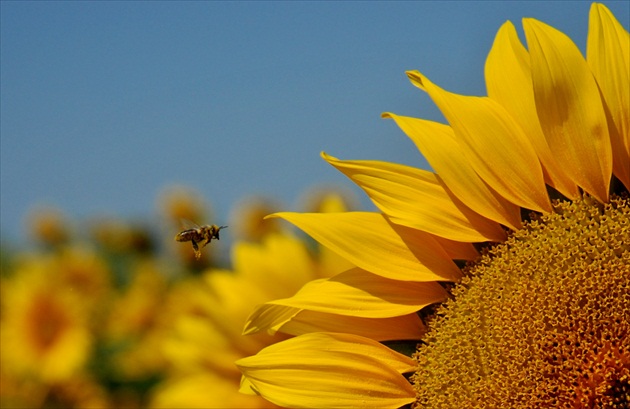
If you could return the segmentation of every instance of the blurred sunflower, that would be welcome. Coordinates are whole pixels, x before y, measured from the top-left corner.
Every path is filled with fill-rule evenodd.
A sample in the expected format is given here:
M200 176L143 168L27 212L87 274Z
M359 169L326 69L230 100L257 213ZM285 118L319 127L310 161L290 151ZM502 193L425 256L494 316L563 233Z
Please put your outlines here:
M105 261L84 243L71 245L53 241L45 242L49 251L21 254L11 258L2 278L2 311L0 322L0 407L89 407L98 408L107 406L106 392L90 372L91 361L97 341L96 330L102 322L102 307L111 294L110 271Z
M289 221L357 266L336 276L307 283L295 296L266 303L256 309L247 321L244 333L279 331L298 336L267 347L254 356L236 361L243 375L241 392L260 395L281 407L356 407L393 408L403 406L446 408L515 407L598 407L625 408L630 406L630 208L627 191L630 186L630 36L604 5L595 4L591 7L586 60L568 36L531 17L523 20L528 49L521 44L510 21L501 26L485 64L488 97L464 96L446 92L417 71L407 73L412 83L429 94L450 125L386 113L414 142L436 173L380 161L342 161L323 153L324 158L362 188L383 213L352 212L330 213L280 213L273 215ZM420 340L413 358L384 346L391 340ZM425 333L419 314L429 326Z
M87 298L70 287L49 282L54 276L55 260L47 259L34 259L23 263L13 277L7 278L3 283L2 317L0 338L2 346L0 350L3 369L6 373L18 374L50 384L68 380L81 371L87 360L92 344L92 337L88 328L86 306Z
M306 243L288 232L275 227L269 229L262 235L245 235L249 240L238 240L232 247L232 270L213 268L205 270L202 274L177 283L171 293L171 299L180 302L176 307L180 312L173 329L173 334L163 343L163 352L172 367L170 376L154 390L151 408L215 408L277 407L258 396L248 396L238 393L241 374L234 364L235 360L256 353L264 347L287 338L286 335L261 333L248 337L242 337L242 323L255 306L275 298L291 296L305 283L314 279L331 276L349 267L348 262L324 249L314 254ZM336 195L330 195L321 202L319 209L325 211L343 211L347 208ZM257 224L253 230L244 225L242 231L259 231L260 221L241 213L239 218ZM240 206L241 211L259 213L258 206ZM254 203L267 205L263 200Z
M178 222L163 227L167 234L156 235L150 225L142 222L101 216L86 223L68 219L59 211L43 207L29 214L28 224L37 245L35 249L6 249L3 242L0 274L0 407L54 408L132 408L147 407L148 392L166 376L167 360L162 353L164 340L170 336L174 320L180 317L185 302L191 298L187 278L212 264L214 257L207 257L200 263L190 262L191 247L182 248L181 264L162 253L171 248L157 245L160 237L166 237L170 246L181 215L204 221L200 196L189 190L175 190L170 196L163 196L164 219ZM238 383L232 385L231 393L237 390Z
M26 219L29 221L28 229L31 237L37 241L46 245L53 247L67 242L70 235L69 223L67 218L61 210L48 206L42 206L30 210Z

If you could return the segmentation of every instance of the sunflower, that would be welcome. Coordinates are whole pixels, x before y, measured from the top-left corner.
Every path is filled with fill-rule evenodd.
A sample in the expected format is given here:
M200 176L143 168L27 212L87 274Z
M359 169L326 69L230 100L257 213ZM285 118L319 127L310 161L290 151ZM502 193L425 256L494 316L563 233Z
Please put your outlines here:
M0 338L1 342L0 357L4 371L8 374L32 379L48 384L66 381L78 374L84 367L89 356L93 341L88 325L88 316L86 309L90 299L55 280L57 259L33 258L22 262L15 274L3 283L2 317Z
M462 96L443 90L418 71L407 72L412 84L426 92L442 112L449 125L386 113L411 138L435 172L379 161L341 160L325 154L321 156L364 190L381 212L306 213L277 213L356 266L336 276L308 283L293 297L268 302L257 308L246 322L245 332L278 331L297 336L263 349L259 354L236 361L243 375L241 392L260 395L281 407L356 407L393 408L403 406L447 408L508 407L630 407L630 205L627 193L630 184L630 36L603 4L591 5L586 58L566 35L534 18L523 19L527 48L520 43L514 26L508 21L498 31L485 65L487 97ZM401 348L412 343L413 355Z

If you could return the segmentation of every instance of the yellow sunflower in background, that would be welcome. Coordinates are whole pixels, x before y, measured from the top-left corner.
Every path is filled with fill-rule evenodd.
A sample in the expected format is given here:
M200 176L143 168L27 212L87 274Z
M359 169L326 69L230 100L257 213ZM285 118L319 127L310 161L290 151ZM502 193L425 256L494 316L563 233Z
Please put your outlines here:
M243 375L241 390L286 407L356 407L393 408L403 406L446 408L630 407L630 206L627 192L630 187L630 36L604 5L595 4L591 7L586 60L568 36L531 17L523 20L527 49L520 42L510 21L499 29L485 66L488 97L463 96L444 91L419 72L407 72L412 83L429 94L450 125L387 113L418 147L436 173L380 161L345 161L323 154L324 158L360 186L383 213L277 213L357 266L334 277L309 282L295 296L262 304L248 319L244 332L279 331L298 336L265 348L256 355L236 361ZM394 340L420 341L412 358L385 346Z
M166 362L162 352L162 342L169 334L179 305L172 290L183 278L195 273L196 269L185 267L187 257L182 257L183 263L169 260L157 245L158 237L167 236L170 245L174 232L162 236L138 221L133 222L111 217L100 217L87 221L78 221L67 218L58 210L45 207L33 210L27 219L31 235L37 245L19 249L2 250L0 275L0 407L49 408L138 408L147 406L148 391L165 376ZM177 209L181 211L200 212L202 204L190 199L188 209L181 202Z
M89 298L61 280L50 283L50 278L58 272L57 259L51 258L38 259L33 257L23 260L13 276L4 278L2 282L2 314L0 322L0 373L3 386L0 395L2 406L37 407L49 396L54 386L69 384L83 373L93 347L93 337L88 327L88 312L91 306Z

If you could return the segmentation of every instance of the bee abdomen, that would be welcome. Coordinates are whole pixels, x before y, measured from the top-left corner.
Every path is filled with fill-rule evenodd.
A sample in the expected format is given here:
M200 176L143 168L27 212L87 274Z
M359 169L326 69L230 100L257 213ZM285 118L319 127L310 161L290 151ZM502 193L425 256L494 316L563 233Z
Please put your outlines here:
M175 236L175 240L179 242L191 241L197 234L197 232L193 229L188 229L190 230L186 230L179 233Z

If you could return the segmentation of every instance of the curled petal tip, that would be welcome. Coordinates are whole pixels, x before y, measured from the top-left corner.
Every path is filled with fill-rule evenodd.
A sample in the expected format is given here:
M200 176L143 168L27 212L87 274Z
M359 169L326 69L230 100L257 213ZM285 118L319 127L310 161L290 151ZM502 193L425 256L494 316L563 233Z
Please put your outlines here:
M425 78L419 71L415 70L411 71L406 71L406 74L410 80L413 85L423 90L425 90L425 88L424 84Z

